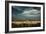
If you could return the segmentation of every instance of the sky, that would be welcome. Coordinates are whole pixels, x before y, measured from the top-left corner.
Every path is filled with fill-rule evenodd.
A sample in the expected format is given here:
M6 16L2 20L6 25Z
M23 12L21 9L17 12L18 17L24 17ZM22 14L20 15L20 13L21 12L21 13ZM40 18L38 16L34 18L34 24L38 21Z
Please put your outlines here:
M19 19L22 20L28 19L33 20L40 20L40 19L41 13L40 15L41 11L40 9L42 8L38 7L34 7L22 6L12 6L12 17L13 17L19 20Z

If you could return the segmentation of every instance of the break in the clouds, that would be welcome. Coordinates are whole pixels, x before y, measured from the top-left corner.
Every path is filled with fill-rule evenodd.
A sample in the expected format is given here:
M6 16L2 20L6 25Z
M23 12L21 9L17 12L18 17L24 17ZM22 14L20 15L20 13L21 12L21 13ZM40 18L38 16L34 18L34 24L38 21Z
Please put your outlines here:
M20 6L13 6L12 9L12 13L13 17L15 17L17 19L21 19L22 20L27 19L31 19L34 20L32 19L39 20L40 18L40 7L32 7Z

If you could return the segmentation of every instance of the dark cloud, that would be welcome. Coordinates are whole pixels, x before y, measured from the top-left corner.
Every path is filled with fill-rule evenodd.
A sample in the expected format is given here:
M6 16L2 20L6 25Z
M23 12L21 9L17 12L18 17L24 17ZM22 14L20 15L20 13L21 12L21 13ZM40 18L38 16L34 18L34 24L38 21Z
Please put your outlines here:
M40 14L41 16L40 11L40 7L31 7L19 6L14 6L12 7L12 11L13 17L15 17L17 19L24 19L22 20L27 19L34 19L39 20L40 18Z

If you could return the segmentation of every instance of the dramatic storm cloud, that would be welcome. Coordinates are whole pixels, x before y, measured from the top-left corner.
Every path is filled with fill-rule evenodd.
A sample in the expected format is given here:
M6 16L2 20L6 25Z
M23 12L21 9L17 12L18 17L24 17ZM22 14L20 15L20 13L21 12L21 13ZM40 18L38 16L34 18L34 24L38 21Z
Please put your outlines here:
M21 19L22 20L27 19L31 19L34 20L32 19L39 20L40 18L40 7L30 7L18 6L14 6L12 7L12 11L13 17L15 17L17 19Z

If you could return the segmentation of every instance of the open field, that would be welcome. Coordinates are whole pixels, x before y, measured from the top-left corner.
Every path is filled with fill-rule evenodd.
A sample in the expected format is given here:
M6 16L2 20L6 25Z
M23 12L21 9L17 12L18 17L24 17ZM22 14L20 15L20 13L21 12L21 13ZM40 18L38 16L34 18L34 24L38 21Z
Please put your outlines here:
M14 21L11 23L18 24L23 24L21 23L30 24L34 24L41 23L41 21L24 21L26 20L22 21L23 20L20 21L16 20L18 21Z
M16 20L18 21L14 21L12 22L12 26L13 28L18 27L39 27L41 22L42 21L33 21L23 20L19 21L21 20Z

